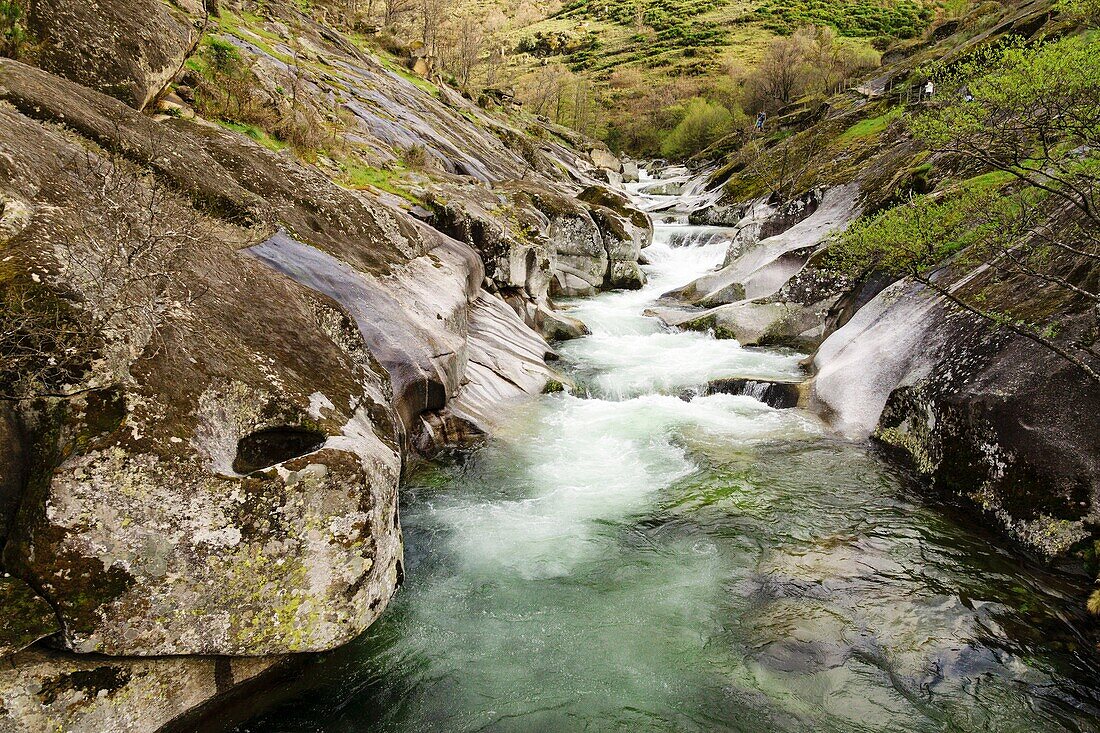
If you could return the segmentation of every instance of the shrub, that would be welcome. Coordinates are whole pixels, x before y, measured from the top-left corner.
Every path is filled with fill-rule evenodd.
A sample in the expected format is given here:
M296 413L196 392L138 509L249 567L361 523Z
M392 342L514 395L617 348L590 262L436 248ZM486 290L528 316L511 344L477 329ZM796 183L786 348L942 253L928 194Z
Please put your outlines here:
M830 26L843 36L856 37L887 36L893 38L910 38L918 36L926 28L932 17L930 5L910 0L896 0L877 3L854 2L850 0L828 3L811 0L766 0L757 13L766 28L782 35L791 33L800 26L811 24Z
M951 256L972 244L987 240L998 232L998 217L990 215L1006 207L1004 200L995 190L964 190L958 194L939 200L926 196L915 196L906 203L855 222L841 235L830 249L830 264L847 275L858 277L871 270L883 271L896 276L922 276Z
M702 98L696 97L688 102L681 120L662 142L661 149L663 155L672 158L688 158L704 150L732 131L735 124L735 118L728 108Z
M431 156L425 146L418 144L413 144L404 149L402 157L404 164L411 169L424 169L430 167L432 162Z
M1061 0L1056 6L1059 12L1067 15L1072 19L1090 26L1100 25L1100 0Z
M251 67L232 43L217 37L210 37L205 40L198 56L199 63L193 66L202 75L196 90L196 108L205 117L222 122L233 129L241 128L252 138L270 148L277 149L284 144L291 146L299 155L311 160L326 139L325 127L317 112L304 101L304 95L300 94L300 78L296 69L291 70L284 86L279 86L274 100L259 90Z

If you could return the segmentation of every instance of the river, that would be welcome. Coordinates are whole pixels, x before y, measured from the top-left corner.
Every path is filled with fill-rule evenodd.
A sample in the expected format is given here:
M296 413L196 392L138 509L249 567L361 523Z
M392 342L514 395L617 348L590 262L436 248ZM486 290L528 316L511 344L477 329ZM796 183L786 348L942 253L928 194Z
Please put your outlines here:
M610 293L569 305L593 335L561 345L562 366L577 388L519 407L489 444L472 454L423 469L410 477L401 502L406 540L406 582L382 618L358 642L309 662L264 715L238 728L242 733L320 731L1001 731L1100 731L1097 662L1079 631L1081 586L1022 559L972 518L937 505L865 443L842 440L814 415L798 409L776 410L747 396L699 395L707 381L718 377L799 378L801 354L744 348L703 334L671 331L642 313L664 292L689 282L721 262L726 246L721 231L687 227L681 214L659 225L647 254L649 284L640 291Z

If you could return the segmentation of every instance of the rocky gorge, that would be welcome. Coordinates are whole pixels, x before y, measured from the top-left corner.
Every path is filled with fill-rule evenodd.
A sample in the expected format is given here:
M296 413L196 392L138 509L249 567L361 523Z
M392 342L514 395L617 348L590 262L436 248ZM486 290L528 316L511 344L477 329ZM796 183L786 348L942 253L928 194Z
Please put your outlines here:
M276 703L262 695L333 649L353 650L390 627L380 619L408 572L400 513L412 508L417 567L431 566L425 535L455 535L463 550L440 552L448 572L423 574L425 607L464 618L442 576L486 582L503 600L527 594L553 609L563 598L462 574L474 566L529 581L568 577L596 547L619 546L592 526L660 527L674 507L653 508L634 485L673 487L704 465L729 467L758 449L781 485L804 486L819 472L793 445L830 444L893 492L900 480L865 448L867 439L947 496L975 509L963 522L986 521L1059 570L981 559L1030 589L1024 600L982 587L992 607L1080 644L1090 623L1073 610L1032 618L1021 606L1080 592L1080 577L1069 575L1094 537L1100 488L1100 390L1077 370L1032 340L989 327L939 292L981 291L985 300L1013 299L1021 284L964 261L936 272L931 283L874 272L855 278L836 272L826 257L839 234L884 203L884 191L913 178L912 141L888 138L852 151L785 201L729 187L730 166L639 170L597 143L542 119L484 109L446 86L407 73L293 3L36 0L28 20L41 44L33 58L0 60L0 279L7 341L0 418L0 543L3 547L0 731L215 730ZM699 577L763 598L770 573L798 586L815 562L856 599L862 576L835 552L865 556L884 574L912 550L908 533L926 533L937 557L964 543L965 525L944 530L907 496L886 550L825 509L832 534L809 551L810 569L781 552L756 559L756 571L723 581L722 567L748 568L736 550L683 535L662 551ZM979 658L1001 643L1015 661L1028 656L1017 637L972 637L965 591L940 597L921 584L919 567L906 588L950 606L956 637L921 615L904 633L931 636L950 690L969 681L967 663L949 649L970 643ZM831 647L816 624L768 641L764 666L790 673L831 655L865 662L870 646ZM1027 685L1052 684L1085 721L1093 701L1075 674L1042 671L1092 663L1070 646L1019 674ZM484 444L468 475L445 479L457 496L439 517L408 501L428 491L422 472ZM623 582L644 599L671 577L683 607L644 609L655 617L711 608L710 595L661 564L653 588L636 577ZM257 104L279 120L230 125L204 116L203 87L226 83L225 104ZM519 468L530 464L550 489L534 512L496 504ZM843 131L876 111L883 83L874 78L822 122ZM925 679L917 649L899 641L902 658L874 663L905 693ZM603 454L588 456L584 432L541 433L516 418L538 403L537 421L589 428ZM1008 9L998 33L1031 29L1048 6L1026 2ZM882 497L822 457L837 485L877 507ZM802 709L762 704L778 729L819 718ZM1064 339L1088 332L1088 311L1073 301ZM944 572L948 585L974 586L963 560ZM580 606L594 629L621 607ZM787 450L806 470L784 475L772 450ZM476 542L511 531L485 559ZM785 524L778 547L813 530ZM404 638L415 638L406 609L394 621ZM857 616L886 647L880 619ZM1011 682L1010 664L989 664L994 679ZM706 661L735 676L746 673L726 658ZM616 475L596 465L619 452ZM686 689L710 689L711 681L677 680ZM577 488L611 486L602 500ZM638 559L614 549L625 569ZM297 147L266 134L268 123ZM564 730L568 721L531 718ZM425 634L441 625L428 613Z

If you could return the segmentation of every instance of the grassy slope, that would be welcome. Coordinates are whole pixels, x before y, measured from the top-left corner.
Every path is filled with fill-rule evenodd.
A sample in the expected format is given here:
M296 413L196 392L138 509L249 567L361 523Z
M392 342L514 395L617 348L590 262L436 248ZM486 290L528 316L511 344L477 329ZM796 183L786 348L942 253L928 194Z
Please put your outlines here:
M563 64L591 79L603 81L615 70L632 68L641 71L647 79L711 75L739 65L748 67L760 59L768 42L779 34L792 32L799 26L815 22L832 25L857 44L869 44L875 37L906 38L922 31L937 13L942 13L945 1L921 0L921 5L912 0L783 0L584 0L575 0L538 22L510 29L505 36L512 48L537 34L565 33L577 39L594 38L597 45L572 53L543 57ZM542 57L512 57L522 72L530 72L543 64ZM645 9L642 24L636 23L638 1ZM484 8L485 0L464 0L469 4Z

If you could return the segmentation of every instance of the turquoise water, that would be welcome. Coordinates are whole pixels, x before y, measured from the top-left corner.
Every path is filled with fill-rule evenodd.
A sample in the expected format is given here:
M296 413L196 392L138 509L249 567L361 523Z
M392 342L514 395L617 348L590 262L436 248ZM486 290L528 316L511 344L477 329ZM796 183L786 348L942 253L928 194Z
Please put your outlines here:
M701 334L671 332L641 313L666 290L685 283L722 259L721 245L669 248L670 226L649 250L651 284L639 292L609 294L573 305L594 335L562 346L564 363L577 382L575 393L552 395L520 408L487 446L459 460L430 467L411 476L402 501L407 557L405 584L381 620L353 645L306 664L298 681L275 694L270 711L240 731L1085 731L1100 730L1095 659L1079 632L1080 586L1023 562L973 520L927 504L914 487L864 445L837 439L815 416L798 410L775 410L746 396L696 396L708 379L729 376L776 378L798 376L801 355L748 349Z

